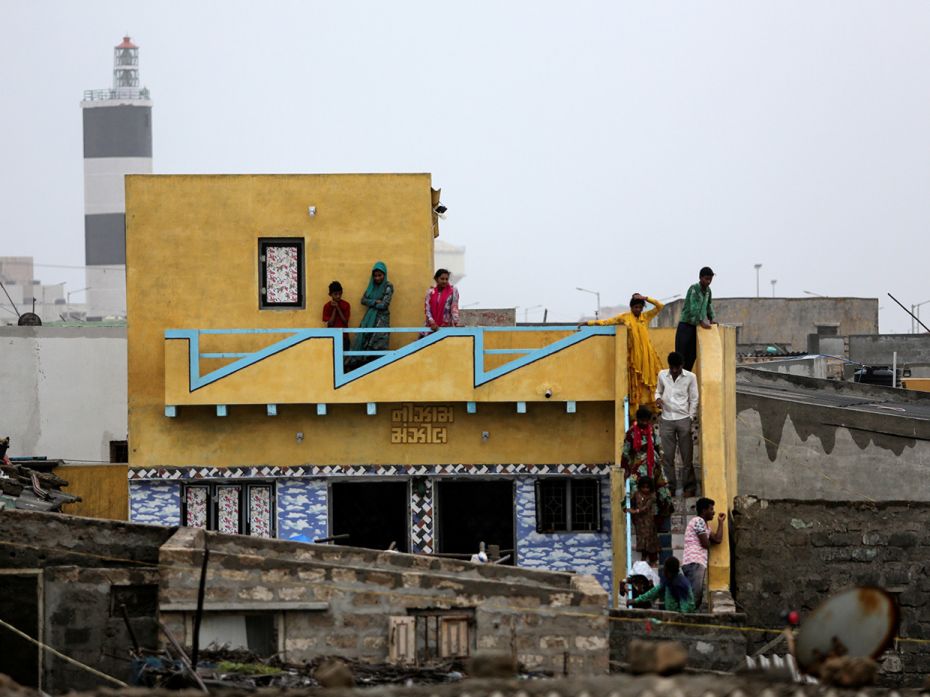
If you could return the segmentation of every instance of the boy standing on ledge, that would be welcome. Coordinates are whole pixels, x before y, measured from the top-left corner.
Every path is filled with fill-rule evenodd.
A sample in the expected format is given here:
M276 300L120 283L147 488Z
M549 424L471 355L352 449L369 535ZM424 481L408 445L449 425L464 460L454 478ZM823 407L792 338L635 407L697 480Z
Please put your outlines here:
M697 326L707 329L716 324L710 287L714 274L711 268L704 266L699 273L699 282L690 286L685 297L675 339L675 350L684 357L684 369L692 371L697 355Z

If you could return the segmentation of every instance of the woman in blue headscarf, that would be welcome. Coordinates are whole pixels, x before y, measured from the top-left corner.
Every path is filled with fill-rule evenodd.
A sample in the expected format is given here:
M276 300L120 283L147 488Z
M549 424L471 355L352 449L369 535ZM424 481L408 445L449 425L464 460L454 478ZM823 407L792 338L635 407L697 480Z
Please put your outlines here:
M367 308L359 326L361 328L377 328L390 326L390 312L389 308L394 290L393 285L388 281L386 264L378 260L373 266L369 283L365 292L361 299L361 304ZM362 332L356 334L352 348L353 351L388 351L389 339L389 333ZM353 365L358 366L373 360L378 356L360 356L355 358Z

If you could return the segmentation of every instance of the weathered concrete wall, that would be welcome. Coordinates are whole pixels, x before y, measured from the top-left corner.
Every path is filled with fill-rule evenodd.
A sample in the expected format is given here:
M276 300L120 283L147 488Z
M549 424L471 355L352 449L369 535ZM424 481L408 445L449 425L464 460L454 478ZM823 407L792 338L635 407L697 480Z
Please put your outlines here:
M893 353L897 351L897 359L899 367L911 363L930 363L930 334L881 334L857 335L849 336L849 360L870 365L892 365Z
M737 447L740 470L738 490L740 494L769 499L884 501L930 501L930 491L925 484L930 465L930 421L901 415L899 408L860 410L838 405L858 402L864 404L885 402L892 397L897 403L930 404L926 395L888 388L822 381L740 369L740 382L747 378L751 384L785 392L755 392L737 388ZM815 401L818 394L837 399L837 407Z
M133 632L141 647L151 649L158 648L157 605L158 572L153 569L89 569L68 566L46 568L43 573L45 616L45 642L63 651L69 656L127 683L131 675L129 656L132 643L120 606L126 605ZM101 679L47 652L45 659L43 689L50 694L62 694L71 690L90 689L101 683Z
M655 610L615 609L610 611L610 661L615 665L626 663L629 641L642 639L679 641L685 646L689 654L688 667L707 670L732 671L744 663L750 643L747 633L739 630L746 625L744 614L683 614Z
M3 386L4 399L0 401L0 435L11 436L10 456L40 455L67 460L85 460L109 462L109 441L127 439L127 345L125 328L61 327L0 327L0 382Z
M65 515L14 510L0 510L0 568L44 568L49 566L114 567L127 566L135 568L147 564L158 564L158 548L173 534L175 528L134 524L123 522Z
M930 511L930 505L910 503L853 503L810 501L766 501L748 497L737 498L732 524L735 542L734 580L736 597L751 626L781 627L781 611L795 608L805 616L832 593L854 585L877 585L898 593L901 610L901 638L930 638ZM886 684L919 685L930 670L930 657L924 645L900 641L882 662L882 679ZM756 643L765 642L765 636L751 636Z
M608 672L607 594L592 577L471 563L413 555L253 538L210 534L182 527L161 550L160 615L174 634L190 639L184 618L195 604L204 539L210 548L205 607L222 605L225 611L286 612L279 642L288 660L299 661L323 654L351 656L380 662L387 658L390 616L406 616L419 610L457 610L474 612L475 648L511 652L529 668L561 672L565 665L576 675Z
M790 351L806 351L808 334L818 334L818 326L835 327L837 335L842 336L857 334L878 334L878 299L872 298L715 298L713 302L718 322L739 326L737 341L739 346L774 343L787 346ZM656 320L656 327L677 327L683 300L677 300L665 307Z

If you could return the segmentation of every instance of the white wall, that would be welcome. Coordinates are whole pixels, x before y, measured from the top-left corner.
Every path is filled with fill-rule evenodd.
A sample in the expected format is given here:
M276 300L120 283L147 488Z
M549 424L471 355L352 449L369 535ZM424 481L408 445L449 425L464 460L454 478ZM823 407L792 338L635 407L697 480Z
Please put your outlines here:
M69 460L109 461L109 441L127 439L127 368L125 328L63 327L0 327L0 435L11 437L10 456L44 456Z

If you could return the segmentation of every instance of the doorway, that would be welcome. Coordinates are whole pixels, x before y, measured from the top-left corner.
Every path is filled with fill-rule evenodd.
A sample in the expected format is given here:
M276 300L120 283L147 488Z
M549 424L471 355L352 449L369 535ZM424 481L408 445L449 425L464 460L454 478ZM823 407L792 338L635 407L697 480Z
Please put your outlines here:
M484 542L488 545L498 545L502 555L511 554L511 558L505 563L514 564L514 481L507 479L496 480L441 480L437 481L438 552L449 554L473 554L478 552L480 543Z
M393 541L398 551L407 552L409 548L408 518L410 498L407 481L366 481L362 482L334 482L331 486L331 536L347 535L349 537L333 541L337 544L381 550L387 550Z
M41 640L40 631L40 604L39 599L40 585L38 573L0 573L0 581L3 591L0 601L0 618L30 636ZM0 673L5 673L22 686L36 688L40 688L40 660L38 648L33 644L5 629L0 629L3 649L0 653Z

